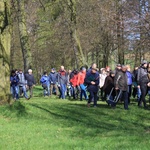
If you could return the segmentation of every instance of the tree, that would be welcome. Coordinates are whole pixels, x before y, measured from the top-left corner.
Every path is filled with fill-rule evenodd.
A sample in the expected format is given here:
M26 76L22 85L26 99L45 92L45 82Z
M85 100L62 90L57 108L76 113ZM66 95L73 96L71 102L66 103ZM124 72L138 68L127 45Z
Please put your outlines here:
M10 50L11 34L10 17L10 1L8 0L3 0L1 1L0 2L0 35L0 71L1 69L0 78L0 100L9 100L10 90L10 84L9 79L10 71L9 67L10 63Z

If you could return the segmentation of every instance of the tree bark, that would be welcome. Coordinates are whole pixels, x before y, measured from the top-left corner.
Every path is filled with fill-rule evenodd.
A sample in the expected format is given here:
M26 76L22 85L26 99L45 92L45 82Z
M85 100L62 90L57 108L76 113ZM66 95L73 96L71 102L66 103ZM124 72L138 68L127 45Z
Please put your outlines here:
M21 50L22 50L24 65L24 71L27 72L28 70L28 69L32 68L31 49L30 51L29 41L28 43L29 39L27 31L25 16L25 1L23 0L17 0L18 16L17 14L18 22L19 34L20 38Z
M10 64L10 50L11 36L10 19L10 2L9 0L5 1L6 0L1 0L0 3L0 36L0 102L4 101L8 101L10 96L10 84L9 80L10 70L9 66Z

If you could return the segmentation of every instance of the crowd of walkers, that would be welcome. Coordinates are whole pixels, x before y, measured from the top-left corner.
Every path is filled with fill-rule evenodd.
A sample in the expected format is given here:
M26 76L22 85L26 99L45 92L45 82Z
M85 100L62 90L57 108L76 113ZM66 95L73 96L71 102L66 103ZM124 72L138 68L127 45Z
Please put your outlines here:
M139 107L142 107L142 103L145 109L147 108L146 95L148 95L149 101L150 104L150 65L147 61L143 60L140 66L131 71L130 65L125 65L117 64L114 71L108 66L104 68L98 69L96 64L94 62L89 69L83 66L79 70L75 69L66 71L63 65L58 72L55 68L52 68L50 74L45 70L40 80L40 82L43 88L43 92L44 96L50 96L54 94L59 97L58 98L62 99L66 99L66 95L70 98L83 100L83 97L87 102L87 106L90 107L92 102L94 107L98 106L97 105L97 101L100 99L107 102L113 109L119 101L124 103L124 109L128 110L128 105L130 104L130 100L131 96L135 98L137 102ZM35 82L33 74L31 69L29 69L28 74L24 74L21 69L18 72L14 70L11 73L10 81L11 85L11 91L14 99L19 99L19 95L23 94L26 99L30 99L33 93L33 89ZM30 93L30 96L27 95L27 89Z

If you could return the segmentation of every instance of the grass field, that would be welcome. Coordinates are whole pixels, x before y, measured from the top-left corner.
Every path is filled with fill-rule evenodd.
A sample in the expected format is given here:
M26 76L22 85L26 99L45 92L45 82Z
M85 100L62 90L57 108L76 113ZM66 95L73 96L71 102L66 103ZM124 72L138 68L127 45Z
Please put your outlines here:
M28 101L23 98L19 101L10 106L6 105L0 106L0 150L150 150L150 110L145 110L137 107L137 104L134 102L131 103L128 111L123 109L123 104L118 104L116 109L111 109L107 106L105 102L98 101L98 107L96 108L92 107L87 109L86 101L61 100L53 97L51 98L47 98L41 97L42 89L38 87L34 92L34 97Z

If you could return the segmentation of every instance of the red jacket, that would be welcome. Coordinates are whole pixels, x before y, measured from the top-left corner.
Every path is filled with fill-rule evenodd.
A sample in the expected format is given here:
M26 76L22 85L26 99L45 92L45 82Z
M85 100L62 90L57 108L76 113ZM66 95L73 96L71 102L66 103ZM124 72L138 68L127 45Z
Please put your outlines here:
M85 75L86 77L86 72L79 72L78 75L77 85L83 84L84 83Z
M70 81L75 88L78 84L77 83L78 78L78 74L74 75L70 80Z

